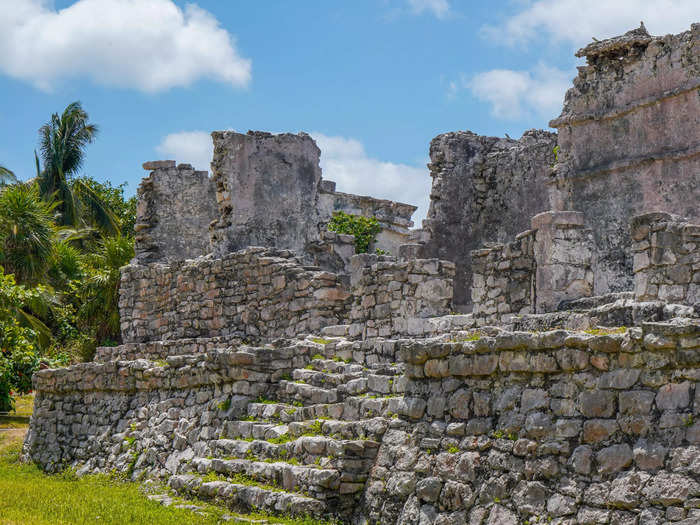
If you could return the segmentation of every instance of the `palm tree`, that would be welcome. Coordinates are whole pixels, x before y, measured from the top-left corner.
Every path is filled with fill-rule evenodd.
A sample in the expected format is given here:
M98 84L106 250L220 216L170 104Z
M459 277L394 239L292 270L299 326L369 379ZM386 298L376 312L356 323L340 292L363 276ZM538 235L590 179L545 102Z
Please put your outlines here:
M42 198L48 201L55 199L59 201L57 210L61 213L58 221L59 225L79 227L85 226L87 216L93 217L96 226L106 233L111 234L119 233L118 221L113 212L100 196L80 179L72 179L83 164L86 146L93 141L98 131L97 126L88 122L89 117L79 102L73 102L67 106L62 115L54 113L49 121L39 129L39 141L43 169L41 169L39 158L35 153L37 180Z
M57 204L48 202L42 199L35 184L19 183L3 187L0 193L0 262L8 273L13 273L19 283L32 285L38 283L43 278L53 251L53 245L56 233L53 221Z
M103 342L109 339L117 341L120 339L120 329L118 303L119 298L120 268L128 263L134 257L134 249L133 242L130 238L119 236L104 237L97 246L95 252L88 254L86 258L92 269L88 270L89 275L82 285L80 292L81 305L78 312L79 326L84 330L89 330L94 326L96 342Z
M0 164L0 186L3 186L8 183L12 183L16 182L16 178L13 172Z

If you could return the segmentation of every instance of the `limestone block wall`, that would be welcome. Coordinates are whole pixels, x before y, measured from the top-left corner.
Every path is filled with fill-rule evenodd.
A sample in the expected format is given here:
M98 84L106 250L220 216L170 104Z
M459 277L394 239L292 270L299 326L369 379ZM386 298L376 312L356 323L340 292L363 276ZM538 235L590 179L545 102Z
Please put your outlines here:
M400 260L393 257L367 254L353 256L351 263L351 286L353 298L349 314L351 325L349 336L378 337L388 337L396 334L407 333L407 324L416 318L424 318L449 314L451 309L455 267L451 262L434 259L420 259Z
M472 284L473 317L490 321L499 319L501 315L513 313L519 314L533 313L533 303L535 264L534 250L535 238L535 231L529 230L516 236L515 241L471 252L473 277Z
M217 259L209 257L167 265L157 264L127 266L122 269L119 304L122 336L125 343L200 337L232 336L261 338L291 336L319 329L323 326L338 324L344 317L349 295L342 287L336 274L315 270L305 270L291 251L260 248L248 248Z
M640 301L652 301L657 300L690 305L700 302L700 225L691 223L681 217L665 213L648 213L634 218L631 223L631 232L633 241L635 294L636 299Z
M700 474L696 465L700 454L700 325L649 323L624 333L593 335L563 331L498 333L462 341L405 341L397 343L406 367L406 394L393 405L402 420L386 431L364 495L369 523L509 524L530 523L665 523L670 517L685 525L700 521Z
M290 249L302 255L307 242L319 238L318 189L321 178L321 170L319 164L320 150L310 136L305 133L294 134L286 133L276 135L258 131L251 131L245 134L228 131L216 131L211 134L215 145L212 164L213 179L216 185L216 198L219 208L217 218L211 229L211 242L215 254L221 255L250 246L264 246Z
M470 289L472 284L471 251L480 248L487 242L505 243L527 228L531 217L548 209L547 184L551 168L555 161L554 149L557 139L555 134L539 130L529 130L519 140L480 136L470 132L453 132L440 135L431 141L429 169L433 180L428 215L422 226L427 234L421 256L449 260L456 264L454 303L461 311L469 311L471 307Z
M552 186L552 209L584 209L599 248L594 293L599 295L612 291L632 290L633 284L633 263L627 226L633 216L657 210L669 210L694 220L699 219L700 183L700 98L697 91L700 86L700 24L693 24L690 30L676 35L650 36L643 27L616 38L593 43L578 52L577 56L586 57L587 65L581 67L572 87L567 93L562 114L549 125L558 129L559 160Z
M143 179L137 191L138 200L135 229L135 262L142 263L161 261L173 261L196 257L210 252L209 235L209 224L217 215L214 185L206 171L196 171L188 164L176 164L173 160L145 162L143 168L152 172Z
M127 362L85 363L62 369L43 370L33 376L36 395L31 427L22 454L50 472L70 466L81 466L81 472L118 470L137 480L142 475L160 477L175 474L181 462L190 459L220 437L227 421L240 414L251 398L274 392L281 377L310 362L310 347L302 343L289 348L248 348L239 350L207 352L196 356L168 356L159 364L142 359Z
M474 318L481 323L498 323L503 316L511 314L545 313L554 311L564 302L591 296L594 288L594 267L595 249L592 231L585 227L583 213L572 212L544 212L532 218L531 229L519 234L513 242L471 252L473 277L472 295Z
M594 258L596 254L596 248L591 230L584 225L584 213L572 211L565 212L547 212L539 214L532 218L531 226L536 232L534 251L536 265L535 284L535 313L553 312L562 302L574 300L593 295L594 285Z

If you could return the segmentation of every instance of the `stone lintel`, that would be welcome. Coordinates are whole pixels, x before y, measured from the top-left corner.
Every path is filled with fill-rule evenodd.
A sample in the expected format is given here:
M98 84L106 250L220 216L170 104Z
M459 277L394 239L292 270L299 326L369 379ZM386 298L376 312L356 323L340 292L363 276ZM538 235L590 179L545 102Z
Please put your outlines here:
M142 166L144 170L151 171L161 169L168 169L176 167L176 160L157 160L153 161L143 162Z

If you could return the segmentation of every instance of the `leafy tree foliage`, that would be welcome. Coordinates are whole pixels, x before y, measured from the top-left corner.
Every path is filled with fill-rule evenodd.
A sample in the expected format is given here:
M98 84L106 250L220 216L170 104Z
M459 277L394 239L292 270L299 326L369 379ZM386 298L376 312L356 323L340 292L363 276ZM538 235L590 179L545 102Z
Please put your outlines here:
M338 233L355 235L355 254L364 253L368 252L370 246L374 241L377 235L381 230L378 220L374 217L368 217L350 214L339 211L334 213L332 218L328 225L328 230Z
M31 375L42 363L51 366L73 360L92 360L96 345L120 343L118 304L119 269L134 256L133 238L137 199L124 197L124 184L117 186L77 174L84 160L86 148L95 138L97 127L89 122L87 114L77 102L68 106L62 114L55 114L39 131L41 159L35 154L37 177L29 182L18 182L10 170L0 167L0 303L0 411L12 409L12 394L24 394L31 389Z

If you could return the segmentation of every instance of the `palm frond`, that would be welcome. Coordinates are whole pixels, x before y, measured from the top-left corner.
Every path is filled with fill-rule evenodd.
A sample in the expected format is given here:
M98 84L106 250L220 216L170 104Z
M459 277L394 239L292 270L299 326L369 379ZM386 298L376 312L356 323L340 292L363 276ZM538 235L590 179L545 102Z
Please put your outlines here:
M0 165L0 186L4 185L8 183L13 183L17 181L15 174L10 170L4 166Z
M119 220L106 202L91 188L80 179L73 180L73 189L75 194L78 198L76 199L85 209L95 221L97 226L105 232L112 235L120 235Z

